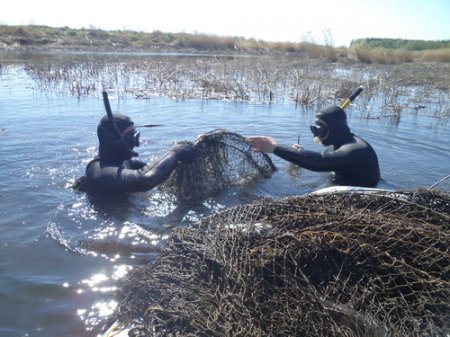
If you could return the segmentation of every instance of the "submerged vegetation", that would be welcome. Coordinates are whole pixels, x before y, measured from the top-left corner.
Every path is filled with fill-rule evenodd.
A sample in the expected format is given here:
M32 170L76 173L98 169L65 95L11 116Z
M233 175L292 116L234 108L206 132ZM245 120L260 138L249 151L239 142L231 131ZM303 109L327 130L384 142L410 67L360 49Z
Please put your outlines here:
M171 51L198 52L269 54L297 54L312 58L318 58L333 62L345 62L349 60L367 63L394 64L416 61L450 62L450 40L438 41L426 41L391 39L361 39L352 41L350 47L334 47L331 42L324 45L312 41L290 42L273 42L239 37L221 36L205 34L171 33L156 31L149 33L124 30L107 31L94 28L84 29L74 29L67 27L56 28L36 25L18 26L0 25L0 49L25 49L86 50L98 50Z
M126 31L105 31L98 29L53 28L44 26L0 26L0 62L5 69L8 62L8 53L21 53L26 63L25 70L41 90L72 94L78 97L86 95L98 95L101 90L113 91L118 95L147 99L153 96L165 96L181 99L199 98L206 99L226 99L240 101L276 102L290 100L296 108L315 109L327 103L344 99L355 87L364 86L364 94L355 103L366 118L390 117L397 123L403 114L420 112L439 118L450 116L449 98L450 82L450 63L441 61L449 59L450 53L446 43L442 42L440 49L414 50L371 47L371 41L354 41L350 48L316 44L311 42L268 42L238 37L223 37L201 34L176 34L159 32L145 33Z
M343 101L352 90L361 85L365 92L355 102L356 108L368 118L388 117L398 122L403 114L418 112L440 118L450 116L448 93L450 82L446 64L424 64L408 63L400 65L369 65L358 63L345 66L339 63L331 63L322 59L312 59L281 55L256 56L250 55L238 56L143 54L112 54L97 56L90 54L59 54L42 56L41 60L34 58L26 64L25 71L36 82L36 87L45 92L68 93L78 97L100 94L101 90L108 90L118 96L129 96L141 99L150 99L156 96L164 96L179 99L190 99L194 98L262 102L271 103L289 100L297 108L314 110L328 103Z

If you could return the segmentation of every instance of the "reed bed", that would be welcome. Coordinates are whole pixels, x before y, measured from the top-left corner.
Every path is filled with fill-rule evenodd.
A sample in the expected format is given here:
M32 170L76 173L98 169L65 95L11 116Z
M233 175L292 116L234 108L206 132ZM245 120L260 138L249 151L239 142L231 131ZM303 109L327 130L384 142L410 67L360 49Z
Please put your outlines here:
M42 63L31 64L26 67L27 72L42 90L69 93L78 97L86 95L98 95L101 90L113 91L120 96L132 96L142 99L148 99L155 96L163 96L185 99L195 98L261 102L290 101L298 108L307 109L315 109L329 103L344 100L355 87L362 85L365 91L355 102L359 111L365 111L373 117L390 116L398 118L399 114L410 112L415 113L423 111L436 117L448 117L450 110L448 102L450 82L444 65L427 64L419 67L412 63L400 65L365 65L360 63L344 65L322 59L287 56L238 56L152 55L136 57L128 56L105 59L95 57L76 62Z

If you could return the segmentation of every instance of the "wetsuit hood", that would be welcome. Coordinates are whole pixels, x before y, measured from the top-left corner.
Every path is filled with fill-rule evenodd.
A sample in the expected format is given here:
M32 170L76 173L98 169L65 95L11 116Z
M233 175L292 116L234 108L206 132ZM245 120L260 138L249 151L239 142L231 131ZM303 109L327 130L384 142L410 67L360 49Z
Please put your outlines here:
M325 137L321 138L322 144L326 146L333 145L336 149L353 137L347 124L347 118L346 114L344 110L338 106L334 105L331 105L326 107L320 111L316 115L316 123L322 124L326 125L328 133Z
M115 163L119 163L130 158L138 155L133 149L135 145L137 145L133 139L133 135L128 131L134 130L134 122L127 116L116 112L113 117L118 129L121 134L119 135L113 124L109 119L108 116L104 116L101 120L97 128L97 133L99 141L99 156L100 160ZM129 133L132 136L128 136Z

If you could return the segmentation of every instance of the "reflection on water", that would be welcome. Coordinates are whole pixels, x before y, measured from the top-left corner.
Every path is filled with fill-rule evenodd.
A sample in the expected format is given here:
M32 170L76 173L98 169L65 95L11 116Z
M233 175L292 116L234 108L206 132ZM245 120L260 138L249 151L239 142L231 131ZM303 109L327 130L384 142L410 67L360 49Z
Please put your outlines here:
M95 336L116 306L114 294L118 281L131 266L151 261L155 258L170 231L181 226L186 226L202 217L235 205L250 202L262 197L277 198L306 193L329 185L329 175L296 168L276 157L271 157L278 169L270 179L260 179L244 186L237 186L190 205L178 205L172 197L157 189L116 200L103 201L89 200L85 195L72 191L69 186L84 172L85 165L97 152L96 126L104 112L100 94L74 96L49 85L42 92L30 75L33 70L24 71L21 65L3 67L0 76L0 143L2 154L2 169L0 173L0 271L0 336ZM271 103L173 99L152 96L145 100L124 94L110 97L113 109L130 115L137 124L164 123L165 127L143 130L139 159L152 161L159 157L177 140L194 140L196 136L218 128L225 128L244 135L267 134L288 145L296 143L299 135L305 148L322 152L322 147L313 143L309 128L315 111L296 109L294 103L285 101ZM448 109L448 97L418 112L402 111L400 121L395 123L377 110L384 98L372 96L370 101L365 100L362 93L361 101L369 108L359 109L359 105L349 109L349 123L353 131L369 141L378 153L383 179L382 187L397 189L412 189L418 186L428 186L449 174L450 129L446 118L440 118L434 109ZM99 76L118 76L124 81L123 73L104 74L115 66L106 60L103 69L88 69L92 74L100 70ZM195 65L195 69L202 69L202 59L185 59ZM66 68L62 64L58 71L72 72L77 66ZM142 76L130 77L130 83L143 80ZM159 58L167 72L169 63ZM88 60L93 56L79 55ZM227 65L223 62L222 68L225 73Z

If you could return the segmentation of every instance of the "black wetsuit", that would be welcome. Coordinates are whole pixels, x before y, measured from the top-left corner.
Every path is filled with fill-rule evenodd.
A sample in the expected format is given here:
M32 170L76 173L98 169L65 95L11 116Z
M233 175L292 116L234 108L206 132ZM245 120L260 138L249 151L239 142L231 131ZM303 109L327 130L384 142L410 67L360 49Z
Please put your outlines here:
M329 148L324 153L320 153L306 150L299 150L280 145L275 148L274 154L282 158L309 170L322 172L327 171L334 171L333 182L339 185L346 185L370 187L376 186L380 178L380 174L377 156L374 150L369 144L359 137L353 135L351 141L336 148Z
M177 144L161 158L156 162L149 164L133 159L118 162L103 160L97 157L89 163L86 169L83 191L86 191L90 196L99 197L104 197L115 196L128 193L137 192L148 191L162 183L169 177L180 161L186 160L193 155L189 152L193 151L189 145L183 144Z
M274 149L274 154L282 158L309 170L322 172L327 171L333 171L333 183L340 185L347 185L369 187L373 187L377 185L380 179L380 172L377 155L372 147L363 139L351 133L346 121L346 115L344 110L337 106L333 105L327 107L319 112L316 116L316 123L311 130L320 128L323 133L320 139L323 145L330 146L324 153L320 153L301 149L300 150L279 145Z
M195 151L192 143L177 143L160 159L150 164L134 159L138 154L133 150L135 146L139 146L139 135L134 128L134 124L128 116L121 114L114 114L113 121L106 116L100 121L97 130L99 141L99 154L87 165L85 175L77 181L74 187L86 192L91 196L100 198L107 197L114 197L133 192L147 191L164 182L170 175L180 161L189 162L195 158Z

